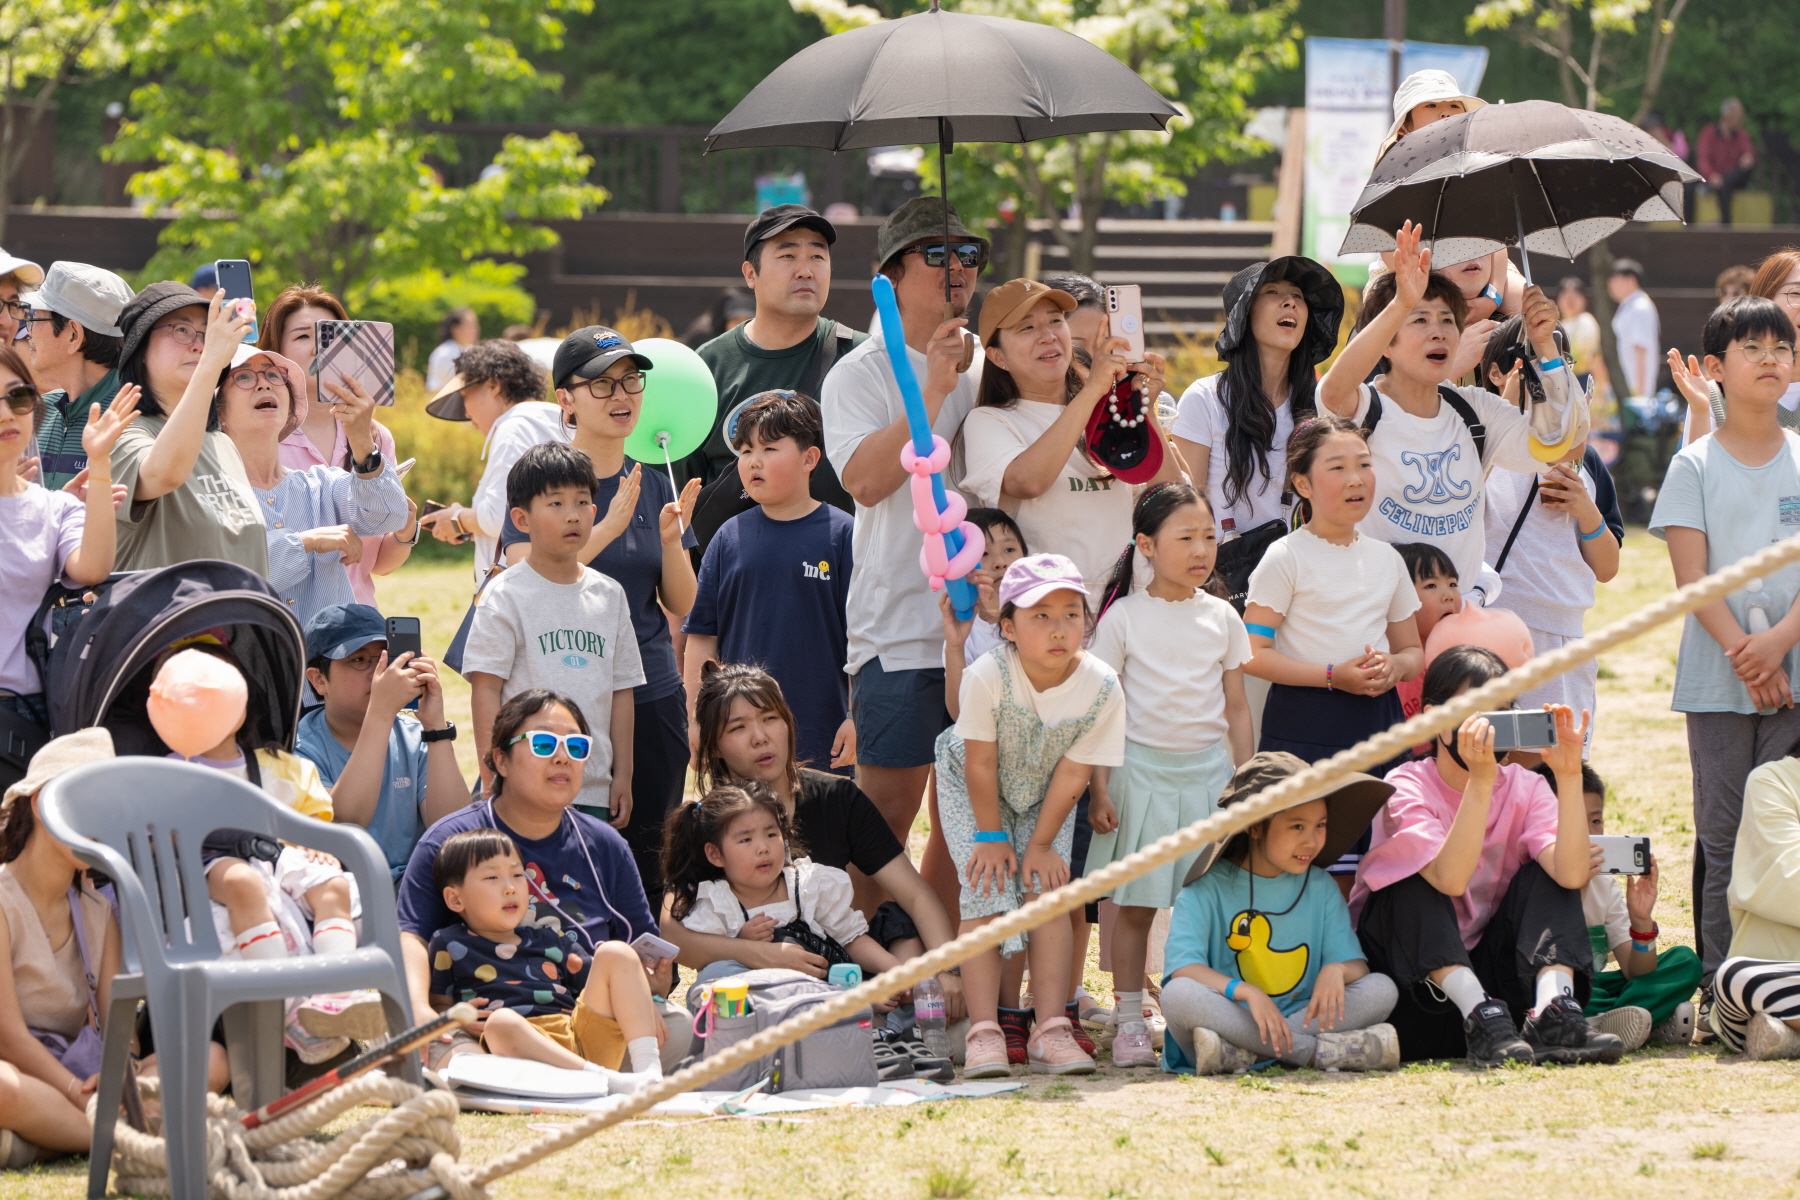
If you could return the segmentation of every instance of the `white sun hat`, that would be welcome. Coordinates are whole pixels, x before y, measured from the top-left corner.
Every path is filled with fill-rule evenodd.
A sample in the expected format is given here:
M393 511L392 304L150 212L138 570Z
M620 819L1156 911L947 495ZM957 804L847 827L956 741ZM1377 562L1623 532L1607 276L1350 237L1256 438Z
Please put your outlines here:
M1401 82L1393 100L1393 123L1377 154L1377 163L1403 135L1402 128L1413 109L1423 103L1461 100L1467 112L1483 106L1487 103L1478 97L1464 93L1455 78L1445 71L1438 69L1427 69L1414 72Z

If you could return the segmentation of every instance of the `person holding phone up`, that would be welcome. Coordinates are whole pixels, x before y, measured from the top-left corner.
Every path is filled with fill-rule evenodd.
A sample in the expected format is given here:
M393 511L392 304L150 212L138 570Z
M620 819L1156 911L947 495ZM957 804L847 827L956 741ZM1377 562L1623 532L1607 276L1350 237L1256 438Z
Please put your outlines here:
M345 566L359 560L364 550L361 539L397 530L408 521L407 501L399 479L378 448L372 430L373 399L358 380L346 376L343 386L323 384L334 416L344 425L354 472L323 464L294 472L281 463L281 441L300 426L308 407L305 377L297 364L275 352L240 344L213 404L218 424L236 448L266 523L270 582L302 626L324 607L355 602Z

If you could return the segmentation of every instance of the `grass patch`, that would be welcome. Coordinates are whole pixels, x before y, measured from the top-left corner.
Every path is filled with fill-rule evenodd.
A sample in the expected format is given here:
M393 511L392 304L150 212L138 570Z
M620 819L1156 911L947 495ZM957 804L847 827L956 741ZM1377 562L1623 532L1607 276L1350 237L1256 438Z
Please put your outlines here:
M1720 1161L1726 1158L1728 1149L1726 1141L1721 1140L1696 1143L1691 1149L1691 1157L1696 1160L1709 1160Z
M941 1165L931 1168L926 1174L924 1195L930 1200L964 1200L975 1193L977 1178L965 1163L952 1166Z

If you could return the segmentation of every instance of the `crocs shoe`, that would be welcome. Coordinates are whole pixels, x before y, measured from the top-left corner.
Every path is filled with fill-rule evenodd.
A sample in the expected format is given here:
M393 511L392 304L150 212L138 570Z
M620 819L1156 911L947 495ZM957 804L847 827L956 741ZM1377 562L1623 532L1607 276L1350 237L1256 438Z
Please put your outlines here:
M1071 1024L1064 1018L1054 1018L1038 1026L1035 1037L1027 1046L1029 1067L1032 1072L1060 1075L1075 1074L1092 1074L1097 1068L1093 1060L1076 1042L1071 1032Z
M296 1014L297 1022L314 1038L347 1038L359 1041L373 1041L388 1035L388 1022L379 994L369 988L352 992L315 995L302 1000Z
M1142 1021L1134 1021L1126 1024L1119 1029L1111 1044L1112 1065L1122 1068L1144 1067L1155 1068L1160 1065L1159 1057L1151 1045L1149 1029Z
M1744 1053L1746 1058L1755 1061L1765 1061L1800 1058L1800 1034L1786 1024L1766 1013L1757 1013L1749 1022L1746 1030Z
M1236 1074L1250 1070L1259 1061L1255 1053L1225 1042L1214 1031L1198 1026L1193 1031L1195 1058L1195 1074L1200 1075Z
M295 1051L304 1064L317 1065L334 1059L351 1046L350 1038L341 1036L318 1036L310 1033L299 1017L299 1009L306 1002L306 998L291 998L285 1002L284 1040L286 1045Z
M1351 1071L1392 1070L1400 1065L1400 1049L1396 1030L1390 1024L1378 1023L1365 1029L1340 1032L1319 1033L1312 1067L1326 1071Z
M1646 1042L1651 1034L1653 1024L1650 1012L1642 1007L1627 1005L1603 1013L1589 1019L1589 1024L1593 1029L1619 1037L1625 1051L1636 1050Z
M968 1080L1009 1077L1012 1073L1009 1058L1007 1041L999 1025L993 1022L978 1022L970 1025L965 1041L964 1078Z
M1651 1031L1649 1040L1679 1045L1687 1045L1693 1041L1697 1023L1695 1005L1690 1001L1684 1001L1677 1005L1669 1018Z
M1029 1008L1013 1009L999 1008L999 1026L1005 1036L1009 1063L1022 1066L1028 1061L1027 1048L1035 1021L1035 1011Z

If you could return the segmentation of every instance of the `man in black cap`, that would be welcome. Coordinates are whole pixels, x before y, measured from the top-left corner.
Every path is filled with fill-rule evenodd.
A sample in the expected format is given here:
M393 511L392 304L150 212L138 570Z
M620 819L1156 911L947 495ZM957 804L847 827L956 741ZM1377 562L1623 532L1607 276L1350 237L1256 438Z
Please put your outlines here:
M730 413L755 395L768 390L794 390L818 400L824 374L867 335L820 315L829 295L835 228L820 214L799 204L782 204L760 213L746 228L742 274L754 297L756 315L703 345L698 352L719 386L718 415L705 445L687 461L688 473L712 485L696 506L696 530L702 550L722 522L754 505L734 481L736 457L726 430ZM812 496L851 513L854 505L828 461L822 460L811 478Z

